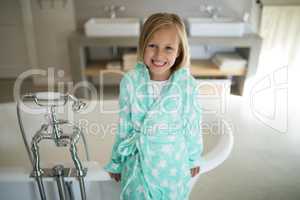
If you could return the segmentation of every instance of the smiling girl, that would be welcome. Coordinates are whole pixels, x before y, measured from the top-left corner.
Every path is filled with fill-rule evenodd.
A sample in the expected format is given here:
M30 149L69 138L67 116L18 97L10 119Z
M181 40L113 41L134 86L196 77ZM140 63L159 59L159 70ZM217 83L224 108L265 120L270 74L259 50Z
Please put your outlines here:
M203 147L200 124L201 116L201 110L197 101L196 82L189 72L189 54L187 38L184 23L177 15L168 13L158 13L150 16L145 23L140 36L138 54L139 61L134 69L125 74L121 81L120 86L119 104L120 108L118 129L110 163L104 167L113 179L121 182L121 199L132 200L187 200L190 191L189 180L200 172L200 159Z

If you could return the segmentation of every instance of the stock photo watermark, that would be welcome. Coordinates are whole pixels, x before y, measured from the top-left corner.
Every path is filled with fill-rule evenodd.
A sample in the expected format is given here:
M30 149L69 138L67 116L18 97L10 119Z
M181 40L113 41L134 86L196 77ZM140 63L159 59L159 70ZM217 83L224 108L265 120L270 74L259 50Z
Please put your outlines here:
M260 78L256 78L256 79L250 91L250 108L254 117L265 125L280 133L287 133L288 129L288 68L286 65L285 67L279 68Z
M89 120L76 117L74 110L76 106L82 115L91 114L96 118L100 115L106 115L107 119L113 115L121 115L131 112L135 114L148 113L150 117L151 110L141 104L136 104L130 108L120 105L109 108L105 103L104 97L103 78L107 73L115 73L123 77L124 72L113 70L109 70L99 73L99 95L98 99L98 91L94 85L85 81L78 82L78 83L58 81L56 79L64 74L61 70L56 71L53 67L47 70L35 69L29 70L21 74L17 79L14 86L14 97L23 112L39 114L50 114L49 109L41 109L33 111L32 107L27 105L23 102L26 95L31 98L32 103L36 103L38 106L48 108L54 106L56 114L66 114L65 117L70 121L75 121L83 131L86 134L103 138L108 135L113 135L117 132L120 121L110 122L103 124L100 122L93 122ZM217 85L210 81L203 80L196 83L198 84L193 88L188 84L184 87L175 83L169 83L168 87L173 89L173 93L163 96L158 107L161 114L170 115L169 119L174 119L182 114L182 94L186 94L187 98L191 98L186 100L190 106L183 111L187 113L199 112L205 120L205 116L213 116L214 120L210 121L201 121L201 126L204 134L222 135L234 130L234 123L224 117L227 112L229 89L230 85L222 83ZM21 93L22 82L26 79L34 76L39 76L46 77L48 88L43 96L41 92L23 95ZM133 80L127 77L126 91L129 97L124 97L126 101L131 101L133 96L135 96L140 99L151 99L153 92L144 93L149 87L148 83L141 84L134 88ZM166 129L170 132L175 132L181 128L171 123L166 122L166 126L160 127L154 127L150 132ZM83 90L84 92L82 101L87 105L82 110L76 98L67 98L65 94L70 95L67 97L74 97L79 90ZM73 100L73 106L65 107L57 102ZM51 101L46 104L39 103L46 100ZM158 113L153 112L152 117L156 118ZM203 88L210 93L202 93ZM45 117L48 122L50 117ZM56 85L56 92L53 85ZM192 99L193 95L197 98ZM192 132L191 128L189 131Z

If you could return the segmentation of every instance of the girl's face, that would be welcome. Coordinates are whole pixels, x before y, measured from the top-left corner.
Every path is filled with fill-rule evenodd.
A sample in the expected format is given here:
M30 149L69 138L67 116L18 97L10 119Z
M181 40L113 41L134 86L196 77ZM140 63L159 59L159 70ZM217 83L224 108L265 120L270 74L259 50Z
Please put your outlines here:
M144 57L144 62L148 67L150 74L152 80L167 80L171 73L171 69L175 62L179 54L179 38L176 29L173 25L172 27L165 27L160 29L153 33L153 34L145 48Z

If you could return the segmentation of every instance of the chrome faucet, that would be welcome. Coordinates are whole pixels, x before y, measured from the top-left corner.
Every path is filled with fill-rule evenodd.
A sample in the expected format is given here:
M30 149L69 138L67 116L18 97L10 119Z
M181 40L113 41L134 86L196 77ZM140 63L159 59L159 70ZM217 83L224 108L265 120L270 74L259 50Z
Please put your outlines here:
M201 6L200 7L200 11L203 12L207 13L208 14L210 18L216 19L219 18L220 10L221 12L221 7L216 7L211 5L205 4Z
M125 6L110 5L111 6L105 6L104 9L106 12L109 12L110 18L116 18L116 15L118 11L123 11L125 10Z
M56 166L52 169L42 169L40 165L41 160L39 150L40 143L42 140L53 141L56 146L59 147L69 146L69 150L74 164L76 173L75 177L78 179L81 193L81 199L86 200L85 184L84 179L86 175L87 171L83 166L80 160L77 149L77 145L80 138L83 141L87 159L88 161L89 158L86 141L82 129L77 125L65 119L58 119L56 109L61 106L65 106L67 103L72 102L72 112L78 112L87 105L70 94L64 94L52 92L42 92L38 93L25 95L17 102L17 115L20 128L26 149L33 167L32 177L35 177L40 194L41 200L46 200L46 196L42 178L45 177L56 177L60 200L65 200L66 196L64 184L64 177L69 176L65 171L72 170L59 165ZM21 112L21 105L23 104L23 100L33 101L40 109L44 107L43 111L46 111L47 120L48 122L42 124L40 129L36 132L31 141L31 148L29 147L22 121ZM68 133L64 133L62 129L64 127L69 127L73 130Z

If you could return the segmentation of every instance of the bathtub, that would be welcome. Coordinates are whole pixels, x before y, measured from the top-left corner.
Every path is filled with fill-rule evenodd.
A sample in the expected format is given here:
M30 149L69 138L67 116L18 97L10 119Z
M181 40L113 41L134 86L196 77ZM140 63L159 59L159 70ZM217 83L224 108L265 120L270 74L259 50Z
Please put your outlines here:
M118 100L106 100L104 101L88 101L87 112L83 112L71 117L80 124L83 128L87 143L89 154L89 159L85 157L83 145L79 145L79 153L83 161L84 165L88 170L87 174L85 178L86 186L87 199L93 199L110 200L119 199L120 189L119 184L111 180L108 175L102 168L109 160L114 139L118 117ZM17 199L30 200L36 200L40 199L38 189L35 180L29 177L32 169L22 138L18 124L16 112L16 103L0 103L1 122L0 127L1 134L0 147L0 195L1 199L17 200ZM218 166L229 156L233 143L232 128L221 118L217 119L215 115L208 112L208 114L204 113L203 120L206 127L213 125L215 128L203 128L204 146L204 156L205 166L201 166L201 171L200 175ZM55 148L53 144L45 143L41 147L41 164L42 168L51 167L58 163L62 163L65 166L73 166L67 150ZM24 127L28 135L28 139L35 133L44 119L43 115L32 116L24 116ZM47 199L55 200L59 198L55 181L50 178L44 178ZM75 178L66 178L70 186L75 200L80 199L80 192L78 183ZM198 176L191 180L191 188L197 180Z

